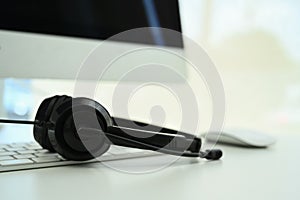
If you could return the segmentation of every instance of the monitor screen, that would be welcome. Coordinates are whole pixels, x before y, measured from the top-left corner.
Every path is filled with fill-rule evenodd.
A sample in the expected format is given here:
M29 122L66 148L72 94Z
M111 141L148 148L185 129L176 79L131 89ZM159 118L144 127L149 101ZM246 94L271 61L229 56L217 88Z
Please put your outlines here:
M183 39L181 34L175 34L171 31L163 31L159 29L151 28L133 33L117 35L125 31L143 27L160 27L170 29L181 33L180 1L176 0L108 0L104 1L98 0L13 0L9 0L1 2L0 23L0 77L30 78L73 79L77 76L77 73L83 63L93 50L101 44L105 43L105 55L108 58L114 57L116 52L121 52L125 49L132 48L140 48L144 46L152 45L171 49L179 53L184 51ZM124 67L120 67L115 69L113 76L108 77L107 80L118 80L115 76L119 75L123 73ZM181 67L179 71L185 71ZM109 38L108 42L103 41Z
M16 31L28 32L66 36L99 39L103 40L121 32L132 29L142 27L159 27L166 28L181 32L181 26L180 21L178 1L172 0L132 0L128 1L122 0L108 0L104 1L94 0L48 0L44 1L38 0L10 0L1 2L0 23L0 29ZM183 44L181 39L168 38L163 33L155 35L149 31L148 36L143 35L139 37L126 38L127 42L132 42L147 43L164 46L170 46L181 47Z

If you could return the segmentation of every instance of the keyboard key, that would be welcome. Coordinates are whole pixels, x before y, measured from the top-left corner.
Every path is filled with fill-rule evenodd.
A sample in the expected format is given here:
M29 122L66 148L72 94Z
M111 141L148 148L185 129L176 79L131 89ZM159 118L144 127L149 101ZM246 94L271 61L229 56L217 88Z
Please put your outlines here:
M4 144L0 144L0 148L2 149L3 148L10 147L8 145Z
M56 156L54 157L46 157L32 158L33 161L37 163L53 162L57 162L62 160Z
M128 149L124 150L124 152L129 153L135 153L144 152L145 150L133 148L126 148Z
M39 153L48 153L50 152L46 149L41 149L36 151Z
M32 154L37 152L34 150L22 150L20 151L16 151L20 154Z
M27 150L23 147L9 147L5 148L7 151L16 151Z
M0 161L6 160L10 160L15 159L11 156L0 156Z
M41 150L44 149L40 146L26 146L25 148L28 150Z
M18 165L26 164L30 164L34 162L33 161L28 159L19 159L17 160L10 160L0 161L0 165L3 166Z
M108 151L106 152L102 155L100 156L109 156L114 155Z
M34 141L30 142L25 143L26 146L34 145L38 145L38 143Z
M49 157L50 156L51 157L60 155L56 153L52 153L46 152L48 153L44 152L46 153L35 153L34 155L37 157Z
M133 148L121 147L117 146L113 146L108 150L108 154L109 153L113 155L121 155L140 154L144 154L146 155L148 151L147 151L140 149Z
M31 147L41 147L38 143L34 142L36 143L28 143L24 146Z
M21 155L14 155L13 157L17 159L23 159L33 158L37 157L32 154L23 154Z
M10 156L18 154L15 152L0 152L0 156Z
M8 144L9 147L13 148L17 148L26 146L26 143L11 143L13 144Z
M68 160L63 157L59 155L57 156L60 160L65 161Z

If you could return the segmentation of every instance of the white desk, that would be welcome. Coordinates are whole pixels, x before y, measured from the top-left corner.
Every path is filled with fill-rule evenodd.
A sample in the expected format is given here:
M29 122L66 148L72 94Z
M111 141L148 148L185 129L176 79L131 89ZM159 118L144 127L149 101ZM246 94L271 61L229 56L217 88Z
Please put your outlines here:
M222 146L225 155L221 161L209 162L203 160L197 161L190 159L181 159L171 167L152 173L136 175L118 172L106 167L99 163L90 165L53 168L5 173L0 173L0 200L53 200L64 199L81 200L102 199L107 200L112 199L137 200L144 199L158 200L163 199L181 200L206 199L213 200L218 199L227 200L280 200L284 199L295 200L300 199L300 163L299 158L300 147L298 143L300 138L298 122L292 120L288 123L280 123L281 114L278 119L277 113L286 113L290 116L298 117L289 113L297 110L297 106L289 103L289 96L285 94L285 88L288 88L289 81L283 89L277 81L271 81L271 77L279 77L271 75L252 76L254 80L247 80L248 73L238 76L230 74L224 78L227 98L227 115L226 124L242 127L249 127L264 131L278 133L278 142L269 149L252 149ZM160 158L151 158L135 159L134 162L160 166L164 159ZM57 89L66 90L60 86L37 84L47 88L52 88L51 93L58 93ZM242 87L237 86L239 82L243 82ZM229 77L237 77L242 80L237 80ZM122 164L130 161L117 161ZM102 101L108 102L107 98ZM134 166L132 160L130 164Z
M251 149L225 146L221 146L225 153L225 155L221 161L209 162L202 160L198 161L190 159L182 159L178 161L172 166L153 173L143 174L128 174L115 171L106 167L99 163L87 165L34 170L5 173L0 173L0 191L1 199L6 200L16 199L29 200L42 200L70 199L74 200L89 199L128 199L132 200L137 199L169 199L176 200L205 199L237 199L250 200L259 199L264 200L268 199L277 200L287 199L291 200L300 198L300 192L299 188L300 182L300 163L298 154L300 149L298 142L300 138L299 135L286 134L278 136L278 141L275 145L268 149ZM145 164L160 165L163 157L151 158L134 159L135 162L145 162ZM121 164L128 161L116 161L122 163Z

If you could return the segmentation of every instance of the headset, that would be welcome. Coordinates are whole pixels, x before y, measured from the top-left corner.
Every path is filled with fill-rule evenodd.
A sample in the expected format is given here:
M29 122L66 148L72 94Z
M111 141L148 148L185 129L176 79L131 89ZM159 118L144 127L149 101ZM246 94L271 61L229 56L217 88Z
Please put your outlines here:
M201 139L191 134L140 122L119 118L111 117L108 111L100 104L92 99L81 97L74 98L65 95L61 96L57 95L44 100L39 107L34 121L14 120L0 119L0 123L9 123L34 125L33 130L35 140L45 149L59 154L67 160L84 161L96 158L108 151L110 145L114 145L156 151L177 156L205 158L209 160L217 160L221 158L223 154L221 150L217 149L202 151L200 149L202 144Z

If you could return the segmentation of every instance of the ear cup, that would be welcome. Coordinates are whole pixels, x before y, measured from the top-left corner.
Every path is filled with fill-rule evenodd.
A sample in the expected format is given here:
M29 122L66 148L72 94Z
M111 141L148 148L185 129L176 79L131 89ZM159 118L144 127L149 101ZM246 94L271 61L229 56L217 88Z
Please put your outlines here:
M44 101L43 101L38 109L35 119L43 123L34 126L33 132L35 140L45 149L49 150L51 152L55 152L55 151L51 144L48 136L48 132L46 124L49 120L52 112L55 105L58 101L60 102L67 99L71 98L72 97L64 96L56 96L45 99Z
M55 104L49 121L54 125L48 129L48 136L55 151L67 159L81 161L92 159L98 157L107 151L110 147L110 143L105 136L104 132L106 131L107 127L112 125L112 120L105 108L98 103L88 98L72 98L74 99L69 99L60 104ZM79 129L83 127L94 128L103 130L103 134L92 135L88 133L79 133Z

